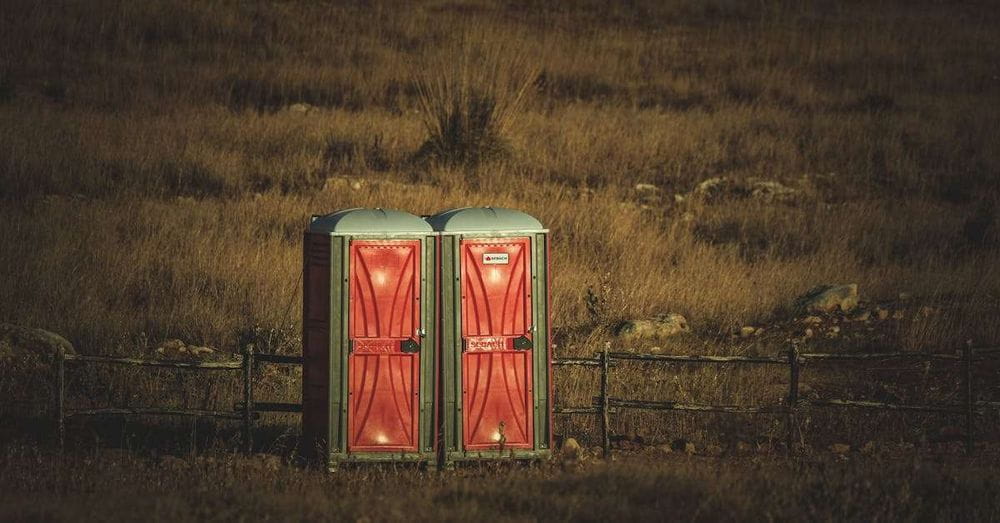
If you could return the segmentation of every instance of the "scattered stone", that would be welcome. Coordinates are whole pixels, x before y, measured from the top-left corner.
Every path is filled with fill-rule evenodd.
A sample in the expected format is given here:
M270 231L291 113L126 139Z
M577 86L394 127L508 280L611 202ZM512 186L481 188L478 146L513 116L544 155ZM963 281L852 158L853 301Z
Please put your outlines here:
M696 451L695 445L691 442L685 439L681 438L677 438L671 442L670 446L673 451L687 453L685 454L691 455L695 453Z
M759 336L763 334L765 330L764 327L759 327L755 329L754 336Z
M683 203L686 199L684 195L677 193L678 194L674 194L674 201L677 203Z
M756 327L749 326L745 326L740 329L739 333L740 337L748 337L754 335L757 331Z
M272 472L280 470L282 466L282 462L279 456L268 454L257 454L248 458L248 465L252 468L261 471L268 471Z
M315 109L312 105L305 103L296 103L290 105L286 107L286 111L294 113L299 113L303 114L311 112Z
M818 324L822 323L822 319L820 317L816 316L808 316L802 319L802 323L807 324Z
M812 312L832 312L838 309L848 313L858 305L858 285L853 283L844 285L823 285L813 288L797 300L798 308Z
M726 199L750 198L765 202L788 202L798 199L801 195L800 191L776 181L751 178L744 180L736 180L726 177L712 177L699 182L691 191L691 195L710 201L718 201Z
M639 183L635 185L635 190L641 192L655 192L660 190L656 185L645 183Z
M218 350L207 346L201 346L193 344L187 344L181 340L177 339L167 339L156 347L154 351L157 356L166 359L190 359L194 358L201 359L213 355Z
M720 199L735 192L737 185L734 180L724 177L713 177L702 181L697 184L692 191L692 195L711 200Z
M886 309L880 307L876 309L875 313L878 320L883 321L890 317L890 312Z
M814 333L814 331L810 328L806 328L804 332L804 336L807 338L809 338L813 337Z
M871 311L865 310L851 318L852 321L863 322L869 322L871 315Z
M834 453L842 455L850 452L851 448L850 444L838 443L834 443L829 446L829 450Z
M775 181L761 180L750 180L750 195L752 198L767 202L788 202L796 199L799 195L799 191Z
M72 344L60 335L43 329L31 328L5 323L0 323L0 361L17 359L22 360L30 360L39 365L47 365L54 361L58 354L76 354Z
M562 455L564 459L578 459L584 450L582 448L575 438L570 437L565 440L561 448Z
M649 319L630 320L620 326L616 334L625 339L664 338L691 331L685 316L675 313L670 313Z

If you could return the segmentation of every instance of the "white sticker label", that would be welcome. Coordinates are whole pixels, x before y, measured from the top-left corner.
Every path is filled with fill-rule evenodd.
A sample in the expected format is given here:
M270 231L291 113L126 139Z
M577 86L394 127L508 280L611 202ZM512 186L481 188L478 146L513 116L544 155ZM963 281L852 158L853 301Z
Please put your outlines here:
M483 265L505 265L509 263L509 253L483 253Z

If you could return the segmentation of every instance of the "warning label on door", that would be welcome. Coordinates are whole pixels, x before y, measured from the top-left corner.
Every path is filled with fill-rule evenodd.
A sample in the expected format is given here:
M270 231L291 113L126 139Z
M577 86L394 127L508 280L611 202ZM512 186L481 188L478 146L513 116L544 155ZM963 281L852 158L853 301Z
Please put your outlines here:
M509 253L483 253L483 265L505 265L509 263Z

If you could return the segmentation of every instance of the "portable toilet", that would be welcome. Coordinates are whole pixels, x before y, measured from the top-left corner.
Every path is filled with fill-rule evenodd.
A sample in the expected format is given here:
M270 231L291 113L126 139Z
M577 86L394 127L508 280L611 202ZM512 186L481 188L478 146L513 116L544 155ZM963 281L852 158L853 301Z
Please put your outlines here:
M435 297L434 235L430 226L417 216L395 210L358 208L313 217L304 236L303 304L303 452L322 458L332 472L342 462L381 461L421 461L436 463L436 425L434 415L436 365L434 337Z
M443 438L441 457L443 465L451 467L457 461L500 458L531 459L547 458L551 451L551 357L550 350L548 232L536 218L516 210L486 207L454 209L426 218L438 235L441 365L442 378L441 427Z

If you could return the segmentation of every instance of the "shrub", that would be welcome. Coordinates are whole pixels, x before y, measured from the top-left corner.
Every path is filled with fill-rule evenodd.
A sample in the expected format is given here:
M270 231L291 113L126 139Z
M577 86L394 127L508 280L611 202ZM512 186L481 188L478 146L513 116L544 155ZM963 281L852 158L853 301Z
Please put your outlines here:
M527 60L531 53L520 52L509 43L513 38L500 39L474 38L465 37L460 44L461 48L451 56L458 56L457 60L439 60L415 74L421 118L429 136L418 152L418 158L454 165L472 166L504 155L507 151L505 138L528 103L541 68Z

